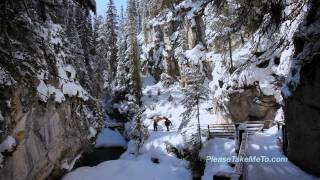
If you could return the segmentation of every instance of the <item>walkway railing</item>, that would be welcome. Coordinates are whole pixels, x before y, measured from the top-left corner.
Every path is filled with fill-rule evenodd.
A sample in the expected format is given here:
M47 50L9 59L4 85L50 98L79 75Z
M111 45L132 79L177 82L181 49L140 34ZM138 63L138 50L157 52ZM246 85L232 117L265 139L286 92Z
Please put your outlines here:
M236 173L238 174L239 178L240 179L241 179L245 180L247 175L247 171L245 162L237 162L235 166ZM249 134L247 131L242 136L241 144L239 150L238 156L239 158L244 157L242 158L246 157L247 141Z
M265 125L263 121L249 121L247 122L235 124L217 124L207 125L208 133L208 137L211 138L219 137L228 138L234 138L236 142L236 150L238 158L245 158L246 156L247 142L249 135L253 134L256 132L262 131ZM242 161L240 161L235 164L235 171L236 169L234 176L238 177L240 179L245 180L247 177L247 170L246 163Z
M246 131L250 134L252 134L256 132L262 131L265 125L263 121L249 121L245 123L246 127Z
M236 129L234 124L213 124L211 125L207 125L208 133L208 138L220 137L225 138L232 138L234 139L236 135Z

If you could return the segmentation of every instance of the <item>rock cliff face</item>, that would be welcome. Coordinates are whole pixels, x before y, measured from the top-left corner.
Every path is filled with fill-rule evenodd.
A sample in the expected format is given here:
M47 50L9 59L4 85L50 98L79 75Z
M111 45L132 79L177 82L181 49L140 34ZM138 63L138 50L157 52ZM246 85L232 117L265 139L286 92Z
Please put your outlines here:
M226 103L228 107L230 110L231 119L235 122L252 121L266 121L266 127L268 127L273 124L272 123L275 117L275 113L278 107L276 106L278 106L274 97L272 96L266 96L261 93L262 92L259 93L255 87L252 87L247 89L242 92L238 92L230 95L230 101Z
M284 93L287 97L285 100L284 112L285 116L285 122L287 126L288 147L287 151L289 159L291 160L304 169L319 176L320 174L320 157L319 153L320 147L320 100L318 94L320 90L320 58L319 54L320 50L320 43L319 39L320 35L320 3L317 1L311 1L309 7L309 12L304 22L300 26L294 37L295 47L295 54L293 59L295 63L292 67L291 77L290 75Z
M301 167L311 172L319 175L319 152L320 146L319 142L320 131L319 118L320 102L318 98L319 84L319 2L315 0L307 1L251 1L243 6L244 1L198 1L187 0L183 1L147 1L148 7L157 7L154 12L147 8L146 17L143 22L143 34L141 35L142 55L145 70L159 79L161 73L165 73L181 81L183 86L188 68L198 67L210 82L210 86L214 94L214 102L218 109L224 111L226 122L239 122L251 120L265 120L272 123L275 118L275 114L280 107L284 108L285 119L288 129L288 138L289 142L288 155L291 160Z
M251 1L245 5L243 1L198 1L186 0L184 1L149 1L144 3L149 7L156 6L155 11L145 8L145 15L143 26L143 33L140 37L142 49L142 60L145 71L160 79L160 75L164 73L179 80L182 85L191 77L186 77L190 68L199 68L201 73L207 77L214 95L215 102L220 106L220 110L225 111L225 118L237 122L253 120L262 120L273 121L276 112L282 102L281 89L292 63L291 58L294 52L293 35L305 16L306 1L279 1L269 2Z
M50 177L58 177L72 165L72 161L87 147L95 136L94 129L99 129L103 125L101 104L99 98L103 97L100 81L87 81L93 77L90 73L95 70L90 57L86 52L85 43L80 39L84 36L77 29L72 19L76 19L75 15L82 15L77 22L84 21L89 11L89 7L94 8L94 1L50 1L46 0L36 1L6 1L0 1L0 27L1 31L0 38L0 143L8 137L14 137L16 146L12 152L3 150L0 160L2 168L0 170L0 179L10 179L14 180L31 179L41 180ZM66 30L72 30L72 34ZM85 25L80 27L84 29Z

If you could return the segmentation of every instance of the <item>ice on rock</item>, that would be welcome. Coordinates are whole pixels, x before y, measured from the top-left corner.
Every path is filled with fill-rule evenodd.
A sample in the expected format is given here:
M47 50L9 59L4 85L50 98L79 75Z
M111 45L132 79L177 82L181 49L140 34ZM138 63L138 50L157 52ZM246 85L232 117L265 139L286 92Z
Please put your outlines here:
M38 95L40 99L44 102L48 102L47 101L49 97L49 92L48 92L49 90L47 86L42 79L41 81L40 79L40 82L37 88Z
M97 134L97 130L94 128L90 126L89 128L90 136L89 134L88 139L95 137Z
M16 145L16 141L12 136L8 136L0 145L0 152L9 151L7 152L12 152L14 148Z
M16 145L16 140L11 136L9 136L0 144L0 167L2 167L2 162L3 164L4 157L1 153L4 152L12 152L16 146L17 144Z
M71 171L73 168L76 162L81 158L81 154L77 155L69 164L66 160L61 166L61 168L67 170L67 171Z

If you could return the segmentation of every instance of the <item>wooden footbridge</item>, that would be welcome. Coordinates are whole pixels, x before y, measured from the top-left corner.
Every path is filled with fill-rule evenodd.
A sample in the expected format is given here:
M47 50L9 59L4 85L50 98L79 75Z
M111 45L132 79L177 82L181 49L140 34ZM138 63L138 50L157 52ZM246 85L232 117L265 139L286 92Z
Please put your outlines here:
M224 138L235 139L236 143L236 148L237 156L240 157L244 157L247 155L246 152L247 142L248 136L257 132L262 131L266 124L262 121L247 121L249 122L230 124L217 124L207 125L208 137L209 139L214 138ZM236 164L235 162L235 167L236 173L231 175L234 178L241 179L245 180L247 175L246 168L246 164L243 162L237 162ZM231 179L230 174L224 175L223 174L218 176L213 177L213 179L227 178Z
M240 130L246 131L250 136L250 134L254 134L256 132L262 131L265 125L266 124L262 121L248 121L243 123L227 124L215 124L207 125L208 138L210 139L216 137L234 139L238 139L238 134Z

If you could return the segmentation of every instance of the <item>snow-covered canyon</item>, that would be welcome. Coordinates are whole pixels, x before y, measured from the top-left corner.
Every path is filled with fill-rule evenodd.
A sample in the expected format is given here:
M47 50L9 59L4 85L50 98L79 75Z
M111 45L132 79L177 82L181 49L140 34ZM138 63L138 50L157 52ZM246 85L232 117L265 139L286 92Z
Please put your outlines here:
M320 3L315 0L129 0L122 10L116 8L114 0L106 0L105 17L95 15L97 3L93 0L39 0L21 1L2 0L0 7L0 179L25 180L61 179L66 180L128 180L186 180L199 179L206 180L218 178L261 180L266 179L317 179L320 174L320 102L318 93L320 89L319 65L320 39ZM284 162L212 162L212 157L225 158L240 157L239 151L247 156L284 159ZM234 127L236 132L223 130L214 135L210 135L212 128ZM250 122L263 127L252 133L247 133ZM239 135L242 130L246 133L245 138ZM231 132L227 137L220 136ZM240 172L239 165L244 165Z

